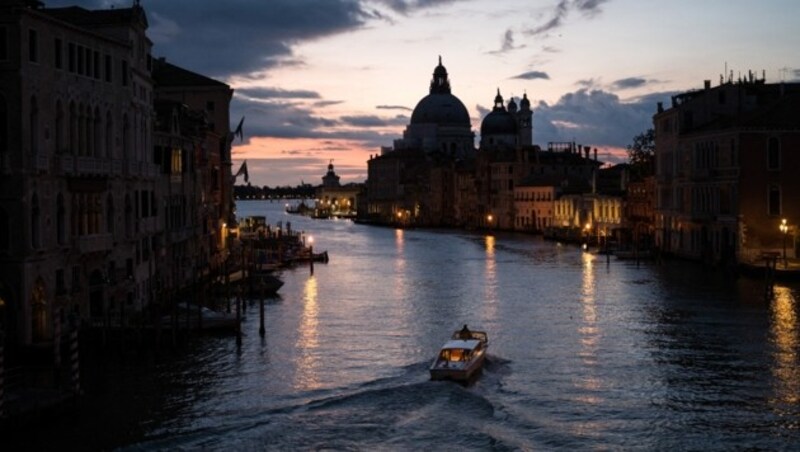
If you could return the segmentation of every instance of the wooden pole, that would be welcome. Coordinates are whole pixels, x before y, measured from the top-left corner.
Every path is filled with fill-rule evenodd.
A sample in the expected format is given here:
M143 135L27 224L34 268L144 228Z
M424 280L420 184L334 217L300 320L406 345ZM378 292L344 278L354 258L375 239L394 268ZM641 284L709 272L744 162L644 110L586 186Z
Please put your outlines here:
M5 418L5 398L4 394L5 386L4 373L5 369L4 364L4 334L2 330L0 330L0 422Z
M76 395L80 393L80 369L79 346L79 329L76 321L72 326L70 333L69 349L70 351L70 377L71 389Z
M265 317L264 306L265 288L265 284L262 280L261 286L260 309L260 324L259 333L261 337L265 337Z

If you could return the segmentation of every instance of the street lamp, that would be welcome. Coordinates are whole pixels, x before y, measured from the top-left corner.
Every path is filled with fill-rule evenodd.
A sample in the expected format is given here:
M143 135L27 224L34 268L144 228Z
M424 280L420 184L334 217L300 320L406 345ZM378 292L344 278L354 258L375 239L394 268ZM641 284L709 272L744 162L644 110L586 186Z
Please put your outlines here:
M487 220L487 226L490 227L493 220L493 216L492 214L488 214L486 218Z
M781 223L779 227L779 228L783 235L783 254L784 268L787 268L786 244L788 229L787 221L786 219L782 219Z

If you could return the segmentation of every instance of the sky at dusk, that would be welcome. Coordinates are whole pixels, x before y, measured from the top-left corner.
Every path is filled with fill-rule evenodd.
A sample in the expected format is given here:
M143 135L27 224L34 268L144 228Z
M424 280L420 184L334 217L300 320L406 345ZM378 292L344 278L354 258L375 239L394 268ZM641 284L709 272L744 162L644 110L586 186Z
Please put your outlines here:
M483 116L489 111L498 87L505 98L528 95L533 109L533 142L545 148L549 141L572 141L599 148L599 159L612 163L625 161L624 148L634 136L650 127L657 101L669 102L670 94L703 87L703 79L717 85L726 69L737 79L752 70L769 82L800 81L800 34L797 30L800 2L793 0L670 0L224 0L142 0L149 22L154 56L230 84L235 90L231 111L232 130L244 115L244 141L235 140L234 169L246 158L252 184L274 186L320 183L331 158L343 183L365 181L368 158L400 137L417 102L428 93L429 82L440 55L449 73L453 94L460 98L469 111L476 136ZM91 9L130 6L131 1L44 1L47 7L78 5Z

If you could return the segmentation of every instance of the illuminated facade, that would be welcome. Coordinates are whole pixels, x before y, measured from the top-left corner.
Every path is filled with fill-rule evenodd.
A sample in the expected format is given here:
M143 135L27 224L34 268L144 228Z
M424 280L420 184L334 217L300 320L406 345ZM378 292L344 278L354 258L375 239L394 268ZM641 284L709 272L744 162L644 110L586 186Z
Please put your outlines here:
M656 132L656 173L655 244L668 253L714 263L755 262L764 251L781 253L784 240L789 241L788 254L796 255L796 226L800 220L800 204L792 201L800 198L800 183L795 170L800 164L800 153L792 152L800 143L800 84L768 84L751 74L744 80L728 80L715 87L707 80L703 89L673 96L671 108L665 109L660 105L653 119ZM784 218L792 228L784 233L779 227Z

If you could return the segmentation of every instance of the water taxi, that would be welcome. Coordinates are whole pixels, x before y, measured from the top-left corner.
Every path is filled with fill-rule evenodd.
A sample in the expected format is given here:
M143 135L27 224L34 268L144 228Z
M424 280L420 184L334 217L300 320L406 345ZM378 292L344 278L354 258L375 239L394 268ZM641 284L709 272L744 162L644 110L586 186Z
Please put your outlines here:
M488 337L485 332L469 330L466 324L462 329L454 332L451 338L441 348L439 353L430 367L431 380L443 380L447 379L461 381L467 381L482 369L488 346Z

